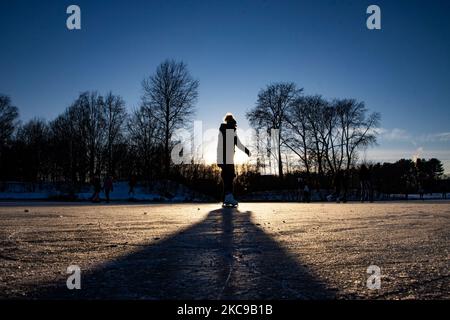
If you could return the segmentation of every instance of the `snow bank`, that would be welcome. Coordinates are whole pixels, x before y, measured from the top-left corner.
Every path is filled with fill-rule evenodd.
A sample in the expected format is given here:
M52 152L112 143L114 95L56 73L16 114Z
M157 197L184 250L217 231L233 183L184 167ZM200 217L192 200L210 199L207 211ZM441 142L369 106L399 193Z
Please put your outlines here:
M113 185L113 190L110 194L110 201L125 201L129 200L138 201L178 202L199 202L214 201L214 199L198 193L178 183L171 181L156 181L149 187L139 185L135 187L134 194L129 194L129 187L128 182L115 182ZM57 186L48 184L44 185L33 185L25 183L16 182L8 183L2 185L2 192L0 192L0 200L44 200L69 198L69 192L59 191ZM89 186L81 187L80 192L76 193L71 197L76 200L89 201L93 194L93 188ZM106 197L103 189L99 196L103 201Z

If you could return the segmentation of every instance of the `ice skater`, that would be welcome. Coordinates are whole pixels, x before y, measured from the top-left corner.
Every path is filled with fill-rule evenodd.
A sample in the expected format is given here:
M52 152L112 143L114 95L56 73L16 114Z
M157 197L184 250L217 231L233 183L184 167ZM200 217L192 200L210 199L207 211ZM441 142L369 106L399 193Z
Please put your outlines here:
M110 193L113 192L113 180L111 176L109 174L104 181L104 186L103 186L105 194L107 204L108 203L110 202Z
M236 132L237 125L236 121L231 113L227 113L222 124L220 125L218 138L217 157L217 163L221 170L221 174L223 185L223 206L232 206L236 207L238 203L233 195L233 182L235 175L234 159L235 147L236 146L250 157L250 150L244 146L239 139Z
M91 198L91 201L94 202L100 202L101 183L101 181L99 175L95 175L93 179L92 183L94 190L94 192Z
M442 195L442 199L447 199L447 188L446 183L447 185L447 181L443 180L441 182L441 189Z
M304 193L305 185L302 178L300 177L298 177L297 180L298 187L297 194L297 201L299 202L303 201L304 197Z
M133 201L135 198L135 188L137 183L137 179L135 175L133 173L130 177L129 182L129 192L128 190L129 201Z
M308 203L311 201L311 191L307 183L306 183L303 190L303 202Z
M361 197L360 200L362 203L369 200L370 198L370 174L369 170L365 164L362 164L359 171L359 177L361 193Z

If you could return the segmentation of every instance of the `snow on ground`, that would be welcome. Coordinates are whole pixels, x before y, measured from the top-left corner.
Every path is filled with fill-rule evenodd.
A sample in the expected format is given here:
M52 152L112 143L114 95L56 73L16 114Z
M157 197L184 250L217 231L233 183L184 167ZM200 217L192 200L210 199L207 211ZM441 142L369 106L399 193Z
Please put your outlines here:
M110 195L111 200L118 201L123 200L127 200L131 198L136 200L147 201L156 201L167 200L160 195L156 193L152 193L145 190L147 188L136 186L134 195L129 195L129 185L125 182L114 183L114 188ZM89 192L85 192L77 193L77 198L80 200L90 200L94 191L90 190ZM105 199L105 194L103 190L100 194L101 199Z
M0 200L46 200L58 194L54 194L47 192L16 192L18 193L10 192L1 192L0 195Z
M357 203L338 204L334 203L295 204L289 203L241 203L238 209L222 209L219 204L116 204L112 205L81 203L0 203L0 298L89 298L166 299L313 299L331 298L352 299L450 299L450 202L441 201L415 202ZM66 270L69 265L79 265L82 271L81 290L69 291L66 286L67 275ZM367 267L375 265L381 268L381 289L370 290L367 286Z
M214 201L211 197L199 194L180 184L173 182L169 182L169 188L171 195L169 198L162 190L161 181L155 182L153 187L149 189L143 186L136 186L134 196L128 193L129 189L128 182L114 182L114 190L110 194L111 201L124 201L132 199L138 201L173 202L188 202L193 201L197 202ZM4 192L0 192L0 200L51 200L60 199L67 197L67 193L59 191L55 185L49 184L34 186L34 192L31 184L21 183L8 183ZM263 191L250 193L239 197L241 201L297 201L299 195L297 190L280 190L276 191ZM75 194L76 200L89 201L93 194L93 188L89 186L84 186L81 191ZM326 190L321 190L320 193L314 191L311 196L311 201L323 201L331 192ZM437 200L442 198L442 193L436 193L430 194L428 193L423 195L423 200ZM393 194L390 199L395 200L405 199L405 195L399 194ZM359 197L357 193L353 193L348 196L350 201L358 201ZM407 196L409 200L416 200L420 199L419 194L411 194ZM99 196L104 200L106 197L103 189Z

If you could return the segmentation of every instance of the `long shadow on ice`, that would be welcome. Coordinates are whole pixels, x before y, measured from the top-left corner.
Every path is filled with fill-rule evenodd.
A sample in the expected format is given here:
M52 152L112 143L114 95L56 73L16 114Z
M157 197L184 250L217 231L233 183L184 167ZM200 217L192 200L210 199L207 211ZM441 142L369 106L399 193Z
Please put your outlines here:
M65 283L44 285L33 298L68 299L78 298L83 299L321 299L334 298L333 292L328 290L323 283L313 276L307 268L299 263L301 257L294 257L284 249L259 227L252 222L251 212L241 212L235 209L218 209L210 212L204 220L160 242L151 244L139 250L104 264L96 269L82 274L82 290L68 290Z

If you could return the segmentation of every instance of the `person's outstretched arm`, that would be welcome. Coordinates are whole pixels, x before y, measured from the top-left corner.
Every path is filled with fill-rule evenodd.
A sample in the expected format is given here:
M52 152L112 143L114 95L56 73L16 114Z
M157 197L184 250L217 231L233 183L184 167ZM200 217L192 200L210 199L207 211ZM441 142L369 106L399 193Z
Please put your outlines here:
M235 144L240 150L244 152L249 156L250 156L250 152L249 149L244 146L236 134L235 137Z
M223 144L223 136L221 132L219 131L218 137L217 152L217 164L220 168L224 163L224 158L223 160L224 155Z

